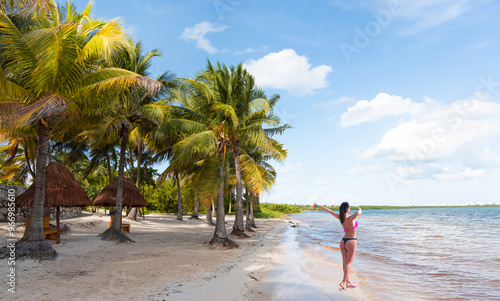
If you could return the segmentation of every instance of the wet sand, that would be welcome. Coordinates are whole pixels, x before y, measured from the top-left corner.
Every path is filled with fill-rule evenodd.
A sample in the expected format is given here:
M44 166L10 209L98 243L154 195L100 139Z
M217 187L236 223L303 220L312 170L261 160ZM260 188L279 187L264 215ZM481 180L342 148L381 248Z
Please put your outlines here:
M314 300L371 300L360 287L340 291L338 283L340 282L343 276L341 263L324 256L315 248L311 248L300 244L297 240L297 228L289 228L284 234L285 238L280 245L280 249L282 254L280 261L274 268L267 279L263 283L261 289L269 292L272 297L270 300L285 301ZM351 278L356 282L358 279L354 273Z

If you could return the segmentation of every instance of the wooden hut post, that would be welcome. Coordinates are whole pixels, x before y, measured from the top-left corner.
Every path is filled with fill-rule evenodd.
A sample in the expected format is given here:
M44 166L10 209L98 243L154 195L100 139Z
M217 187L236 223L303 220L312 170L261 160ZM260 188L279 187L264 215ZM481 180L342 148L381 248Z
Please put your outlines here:
M57 206L57 212L56 216L57 222L57 239L56 243L59 244L60 244L60 231L61 233L60 228L60 206Z

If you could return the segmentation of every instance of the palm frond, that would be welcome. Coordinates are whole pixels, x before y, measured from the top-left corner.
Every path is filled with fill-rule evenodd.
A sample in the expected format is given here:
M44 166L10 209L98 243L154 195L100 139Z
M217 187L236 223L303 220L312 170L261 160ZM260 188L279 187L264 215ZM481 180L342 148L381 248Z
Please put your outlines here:
M123 49L130 48L130 43L123 41L127 41L125 32L122 25L117 18L106 23L96 31L84 46L80 52L77 61L82 62L94 57L99 57L103 58L107 61L110 61L113 53L116 49Z
M52 117L64 114L67 109L67 100L61 95L56 94L54 95L50 95L38 100L31 104L22 108L15 112L17 116L16 124L21 125L28 123L34 123L39 121L43 118L47 121L51 121L54 119Z

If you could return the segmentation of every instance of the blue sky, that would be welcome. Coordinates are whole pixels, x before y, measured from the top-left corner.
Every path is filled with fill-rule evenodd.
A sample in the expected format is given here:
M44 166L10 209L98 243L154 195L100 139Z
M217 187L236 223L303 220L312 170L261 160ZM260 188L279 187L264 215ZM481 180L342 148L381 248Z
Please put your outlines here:
M228 65L242 62L268 94L277 93L282 97L275 109L284 121L292 124L294 128L279 138L289 149L289 156L283 165L276 163L278 178L271 192L261 196L264 202L308 204L314 201L323 204L337 204L344 200L353 204L404 205L486 203L499 203L500 187L500 58L500 2L490 0L328 0L304 1L218 0L178 1L146 0L95 0L93 15L108 19L120 17L127 31L137 40L141 40L146 50L159 48L164 56L153 63L153 77L168 69L181 77L193 76L204 67L207 58L214 62L218 60ZM82 9L88 1L74 1L78 8Z

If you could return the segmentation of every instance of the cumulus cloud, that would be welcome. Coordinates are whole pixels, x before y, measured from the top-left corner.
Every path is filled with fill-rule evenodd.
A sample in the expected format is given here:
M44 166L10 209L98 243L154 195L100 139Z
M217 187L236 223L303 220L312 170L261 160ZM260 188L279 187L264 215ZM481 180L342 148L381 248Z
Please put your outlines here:
M285 49L279 52L273 52L257 60L252 59L246 62L244 66L255 78L257 84L263 87L267 87L286 90L295 95L305 95L313 93L314 91L328 86L327 76L332 71L332 67L327 65L322 65L314 67L309 63L309 59L305 56L298 55L293 49Z
M491 101L475 100L459 100L449 105L439 104L430 104L423 108L420 113L412 116L386 132L379 143L367 149L362 156L366 158L383 157L397 161L422 162L448 158L454 154L462 147L478 141L486 140L500 134L500 104Z
M220 32L229 27L223 25L219 25L208 22L197 23L195 26L185 28L181 36L181 38L187 41L193 40L196 41L197 48L202 49L206 51L211 54L215 53L219 51L218 49L211 45L210 41L205 37L206 34Z
M412 102L412 100L408 98L404 99L400 96L390 95L386 93L379 93L376 97L369 101L365 100L360 100L353 106L348 108L348 110L341 117L341 124L343 127L347 127L384 118L388 116L397 116L406 114L415 115L421 112L425 106L430 104L433 101L427 98L426 103L418 103Z

